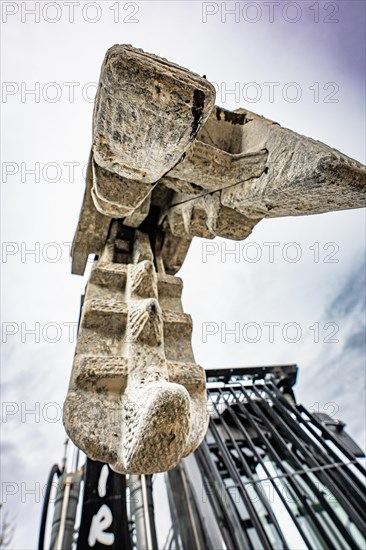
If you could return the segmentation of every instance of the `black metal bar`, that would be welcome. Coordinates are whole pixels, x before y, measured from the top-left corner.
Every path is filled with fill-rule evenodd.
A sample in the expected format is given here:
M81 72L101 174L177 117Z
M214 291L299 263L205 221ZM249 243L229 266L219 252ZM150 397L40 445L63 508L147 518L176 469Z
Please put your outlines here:
M285 410L274 396L268 391L267 391L265 385L261 387L271 399L274 406L270 407L268 403L264 400L265 408L266 411L273 421L279 425L295 446L303 454L307 466L318 468L318 476L327 487L331 486L334 494L340 503L343 499L344 508L349 510L349 502L343 498L342 492L332 482L331 472L321 468L329 463L329 457L325 456L318 457L318 452L322 450L316 444L301 428L289 414L285 414ZM323 497L320 492L322 504L327 507L327 511L346 539L350 536L348 530L344 530L344 525L341 521L338 516ZM301 464L294 453L292 453L296 464ZM314 485L310 476L309 478L312 488ZM310 447L311 451L306 447L306 442ZM255 387L253 391L257 391ZM351 514L355 511L351 510Z
M303 474L302 479L306 480L309 487L314 493L337 528L339 532L351 548L355 548L355 542L349 531L347 530L337 514L324 497L323 493L319 491L316 485L308 474ZM275 407L270 407L269 403L264 399L262 399L264 409L271 419L279 424L289 439L300 451L304 457L306 456L310 465L315 466L319 465L312 454L308 451L303 443L297 436L295 432L291 430L281 417ZM276 437L281 440L284 446L287 450L293 461L298 468L302 468L301 463L295 454L288 447L279 432L276 430ZM332 486L331 479L325 470L318 474L319 477L328 481L328 485L331 485L335 495L340 492L335 486ZM253 390L259 398L261 397L255 385L253 385ZM265 419L266 425L271 424L263 412L263 419ZM287 423L291 424L293 419L288 414ZM353 520L357 519L354 513ZM343 507L350 508L347 504Z
M308 416L308 417L313 423L336 447L341 450L344 455L350 460L353 460L354 458L340 443L327 428L318 421L302 404L298 405L298 409ZM356 461L355 466L360 473L364 476L366 476L366 470L360 463ZM330 452L333 452L325 440L323 445L328 448ZM356 482L360 483L360 480L355 476ZM362 484L359 485L362 487Z
M263 550L272 550L272 546L265 531L261 522L258 517L255 509L248 495L244 486L243 486L241 478L233 464L232 459L221 439L213 420L211 420L210 427L219 449L227 469L231 477L235 482L241 494L252 523L263 546Z
M192 509L193 500L186 482L184 468L180 462L176 467L168 472L167 477L170 487L172 502L174 506L174 516L173 520L174 530L178 531L184 548L195 548L198 550L203 550L205 545L204 538L196 511Z
M345 465L341 467L329 472L329 474L334 480L337 486L341 487L340 495L341 503L345 502L346 506L353 505L360 517L366 519L366 501L365 488L360 481L348 467ZM300 422L316 439L332 457L334 459L339 461L339 457L313 429L312 427L295 408L288 404L286 404L290 411L294 413ZM352 455L346 456L342 447L338 444L337 448L348 458L350 456L352 461ZM281 403L284 397L276 391ZM314 442L309 437L309 439L314 447ZM325 454L328 463L330 458ZM354 465L359 464L353 460ZM304 437L308 437L307 434L304 433ZM362 518L362 524L364 525L364 520ZM317 429L322 429L321 426ZM353 510L351 516L353 517Z
M308 513L312 521L319 533L325 544L328 548L332 548L334 544L334 541L330 539L319 519L312 509L309 505L306 498L305 499L294 479L290 477L287 480L292 489ZM285 473L289 473L283 465L283 456L282 459L259 427L258 424L253 422L250 414L240 402L241 409L252 425L265 443L269 453L274 459L280 469ZM247 399L249 400L254 410L264 422L274 440L276 440L281 449L284 453L284 456L289 456L289 449L269 422L255 402L254 400L250 399L244 387L242 385L242 390Z
M306 426L308 430L321 444L332 457L338 461L339 457L328 444L324 437L320 437L314 429L304 419L301 414L301 412L307 415L314 425L340 450L349 461L353 461L356 468L363 476L366 476L366 470L358 462L354 460L354 456L347 451L326 427L319 422L303 405L299 404L294 407L286 400L273 382L270 381L272 387L279 400L285 407L295 414L299 421ZM366 495L363 493L365 488L358 477L353 474L350 470L348 473L350 477L352 477L353 483L357 485L366 501Z
M228 550L235 548L237 550L247 549L252 550L253 546L241 524L235 512L235 504L225 502L225 487L218 471L214 464L206 441L204 440L196 452L198 459L198 463L205 473L204 480L208 482L213 479L213 489L216 500L212 498L210 487L206 486L207 495L211 502L217 513L217 503L220 503L220 509L223 515L222 520L219 515L218 519Z
M358 490L358 488L350 487L351 482L343 472L343 468L346 469L346 465L342 468L338 468L336 472L330 470L328 471L323 470L318 473L319 478L325 479L325 484L331 487L337 499L347 512L362 533L365 533L365 523L363 517L366 518L364 504L362 503L357 503L357 493L363 501L363 495ZM320 459L324 461L320 465L329 464L329 456L324 452L322 448L316 445L314 441L288 413L284 418L283 409L282 405L278 406L278 412L272 408L273 413L282 417L281 422L285 429L291 429L297 440L300 443L302 438L308 443L313 452L308 451L304 445L301 450L305 450L307 456L310 464L316 465L316 458L318 453L322 453ZM263 387L264 391L268 394L273 401L281 404L282 400L281 401L264 386ZM299 422L309 428L300 414ZM291 413L296 411L291 406ZM298 434L300 439L297 438Z
M229 411L231 417L239 430L241 430L245 438L246 442L262 467L269 479L272 477L265 463L255 447L249 434L242 423L233 412L230 405L227 410ZM283 495L276 484L272 482L272 485L280 498L283 504L292 520L307 546L309 550L311 550L312 546L308 538L296 517L293 513L291 509ZM283 542L285 547L287 547L287 543L284 537L281 529L276 519L276 526L279 531L281 539ZM223 392L219 389L220 393L223 397L225 399Z
M337 468L334 472L330 472L330 474L341 488L341 495L347 494L350 504L357 508L359 515L366 518L366 501L365 488L357 477L350 469L345 466L341 468ZM283 401L283 396L274 388L279 399L296 417L302 425L303 425L334 459L339 461L339 457L320 435L319 436L309 423L303 418L298 409L308 415L310 414L302 405L298 405L296 409L288 403ZM364 470L361 465L358 464L349 453L345 453L343 448L339 445L336 439L334 443L341 452L352 461L354 466L361 466L357 468L362 474ZM322 425L319 423L315 426L321 431ZM310 422L315 419L311 414ZM326 460L330 460L326 455Z
M261 501L268 514L272 521L272 522L285 549L285 550L289 550L286 539L284 537L277 520L266 498L264 498L261 492L258 488L256 484L252 473L246 461L244 460L243 455L236 441L233 437L232 434L225 421L223 415L220 415L220 421L229 437L232 443L238 454L241 463L245 471L247 477L253 482L253 486ZM223 397L222 391L218 389L220 397ZM217 407L215 403L213 403L216 411L217 411ZM242 432L241 426L239 424L239 428ZM229 406L228 410L232 413Z
M248 376L252 377L256 376L262 379L268 374L272 374L278 378L279 382L287 378L288 385L293 386L296 382L298 368L296 364L289 364L287 365L257 366L238 367L218 369L206 369L206 378L208 382L213 381L221 381L225 383L228 383L232 376L239 377Z

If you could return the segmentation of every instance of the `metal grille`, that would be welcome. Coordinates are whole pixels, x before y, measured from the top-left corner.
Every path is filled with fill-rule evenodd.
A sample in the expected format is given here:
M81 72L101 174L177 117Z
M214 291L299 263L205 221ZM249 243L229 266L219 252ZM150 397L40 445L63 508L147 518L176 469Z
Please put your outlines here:
M296 379L296 366L208 372L208 387L211 417L209 429L205 442L195 454L210 503L221 523L225 546L238 549L307 548L316 550L320 548L365 548L366 499L363 481L366 472L356 459L364 454L344 431L344 424L323 414L313 414L303 406L296 404L291 387ZM200 515L200 503L198 498L197 508Z

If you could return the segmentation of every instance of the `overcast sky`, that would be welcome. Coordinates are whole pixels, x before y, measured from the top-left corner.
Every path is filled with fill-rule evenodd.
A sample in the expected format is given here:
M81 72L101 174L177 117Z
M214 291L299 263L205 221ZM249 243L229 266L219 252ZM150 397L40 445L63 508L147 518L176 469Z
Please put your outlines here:
M204 75L217 86L217 104L232 110L242 106L307 136L318 139L364 163L365 146L364 55L365 3L360 1L334 2L216 2L2 2L2 217L2 382L3 422L2 497L10 514L16 517L15 549L36 549L43 488L52 464L61 460L64 437L60 411L67 389L75 345L74 330L78 319L80 298L88 278L70 275L69 248L78 219L84 188L83 172L90 151L93 98L105 50L115 43L130 43ZM196 359L205 368L286 363L298 363L300 370L295 394L310 408L324 410L348 423L349 433L364 446L365 363L365 213L361 209L323 215L262 221L244 243L195 239L180 274L184 281L184 307L194 320L193 342ZM228 253L235 245L237 256Z

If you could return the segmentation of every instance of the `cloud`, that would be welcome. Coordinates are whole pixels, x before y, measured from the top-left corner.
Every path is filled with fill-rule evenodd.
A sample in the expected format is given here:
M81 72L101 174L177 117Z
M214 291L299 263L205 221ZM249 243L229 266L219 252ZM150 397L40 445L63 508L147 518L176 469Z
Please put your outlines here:
M228 108L243 107L267 116L303 134L320 139L358 159L364 158L364 95L359 73L363 54L359 45L362 22L361 2L342 2L339 25L309 23L310 12L295 25L280 19L271 24L263 18L255 25L244 21L222 23L220 12L203 23L201 2L138 2L137 22L125 21L132 13L122 8L115 23L115 2L100 2L101 19L91 24L81 2L71 23L65 3L60 1L61 21L50 24L42 15L38 24L30 14L23 23L21 10L32 3L19 2L19 12L2 25L2 79L19 89L2 103L2 126L7 138L2 141L2 161L16 163L17 172L2 183L2 241L18 244L18 252L3 262L2 321L17 323L18 330L4 346L2 370L3 400L19 406L3 424L3 480L17 483L17 493L7 499L10 515L17 515L15 549L35 549L41 512L40 488L44 486L51 464L61 461L64 433L61 421L50 422L50 403L62 404L69 380L75 343L69 340L64 324L78 321L80 297L87 279L71 276L67 247L63 245L72 241L84 190L83 170L91 143L92 103L87 95L89 83L97 82L104 53L113 43L129 43L172 60L229 87L239 81L240 98L219 95L219 102ZM354 268L364 251L364 212L354 211L292 219L267 220L260 223L249 240L260 245L263 257L254 264L242 257L237 264L230 255L222 262L220 252L203 263L201 239L195 239L181 274L184 280L184 308L194 318L194 350L198 361L207 368L297 361L301 367L296 392L309 406L316 400L325 405L330 399L339 404L341 417L359 441L362 435L362 388L365 379L362 358L360 278ZM216 339L202 340L202 322L226 322L229 329L236 323L258 322L264 332L258 343ZM341 336L339 344L314 343L313 323L338 322ZM294 320L304 332L300 342L293 344L282 338L283 325ZM296 265L283 259L283 247L294 240L302 249L302 258ZM284 99L284 85L294 81L301 86L302 98L294 104ZM41 334L47 323L58 323L63 330L60 340L52 344ZM243 85L252 81L259 83L263 95L256 103L243 96ZM49 242L56 242L63 252L59 261L52 263L43 254ZM326 263L324 246L331 241L338 245L337 264ZM325 103L325 85L333 80L339 87L335 103ZM61 168L60 179L52 183L43 170L52 161ZM263 322L279 322L281 326L274 342L270 343ZM22 341L22 322L29 330L39 322L41 335L39 342L30 334ZM279 255L271 264L264 242L279 242ZM49 101L47 84L55 82L62 94L57 101ZM269 101L267 81L279 81L274 101ZM313 243L319 243L321 261L314 263ZM73 180L65 163L78 162ZM319 82L320 102L314 101L314 89L309 88ZM74 100L70 100L68 82L76 83ZM39 252L22 254L22 242L29 252L39 243ZM38 162L40 169L39 181L31 172Z
M334 417L339 418L347 423L347 430L365 451L365 355L366 347L365 336L366 332L365 297L365 275L366 265L363 257L355 266L348 279L343 285L325 311L323 319L337 319L339 344L325 343L319 351L318 355L305 362L303 372L301 369L297 390L299 397L309 405L319 403L319 409L326 409L330 403L334 404Z

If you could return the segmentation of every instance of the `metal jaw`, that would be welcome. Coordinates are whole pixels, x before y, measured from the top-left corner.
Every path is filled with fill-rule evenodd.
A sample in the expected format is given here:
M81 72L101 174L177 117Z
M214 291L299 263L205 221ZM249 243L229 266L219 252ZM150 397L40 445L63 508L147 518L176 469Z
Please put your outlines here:
M86 190L72 251L72 272L83 275L88 255L92 253L100 256L93 268L85 296L70 388L65 405L64 423L71 438L89 457L108 463L118 472L144 474L168 470L197 447L205 434L207 424L204 370L195 364L190 341L192 326L190 316L183 314L180 299L183 282L173 276L181 267L193 236L244 240L262 218L311 214L365 206L365 169L361 164L321 143L297 134L245 109L230 112L215 106L215 89L206 79L172 63L129 46L116 45L109 49L103 63L93 117L93 140L86 180Z
M84 300L71 382L64 408L64 423L69 436L90 458L109 463L114 470L121 473L148 474L172 469L180 459L196 449L205 435L208 423L204 369L195 364L191 344L192 322L190 316L182 312L181 300L182 282L180 278L157 271L156 265L161 266L157 252L154 256L148 234L126 228L118 222L113 222L111 233L100 258L93 267Z

